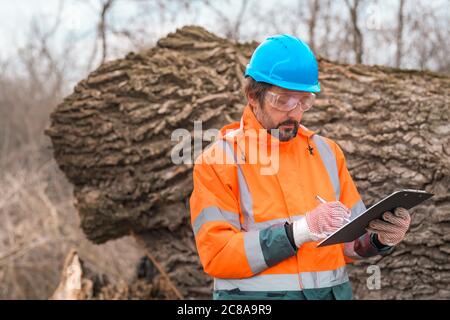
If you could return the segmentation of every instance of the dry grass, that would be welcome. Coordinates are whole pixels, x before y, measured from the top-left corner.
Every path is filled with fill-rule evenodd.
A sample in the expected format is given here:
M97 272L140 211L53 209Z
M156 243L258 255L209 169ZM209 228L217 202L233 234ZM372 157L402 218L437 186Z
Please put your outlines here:
M139 249L132 238L125 238L98 246L89 242L79 228L78 216L73 205L72 189L53 159L50 140L42 134L48 123L50 112L62 98L62 90L44 92L40 89L45 79L26 76L22 78L18 75L8 71L5 66L1 64L0 83L0 274L0 299L47 299L57 287L64 259L71 248L76 248L81 258L89 263L93 269L108 276L111 282L127 281L134 276L136 263L143 254ZM32 64L37 65L39 56Z
M106 274L112 282L131 279L134 275L134 268L142 253L131 238L125 238L99 246L90 243L81 232L77 215L72 203L71 187L65 179L50 156L47 148L31 145L25 145L13 152L2 153L0 177L0 236L0 299L44 299L50 296L57 286L64 258L70 248L75 247L83 259L90 262L96 271Z

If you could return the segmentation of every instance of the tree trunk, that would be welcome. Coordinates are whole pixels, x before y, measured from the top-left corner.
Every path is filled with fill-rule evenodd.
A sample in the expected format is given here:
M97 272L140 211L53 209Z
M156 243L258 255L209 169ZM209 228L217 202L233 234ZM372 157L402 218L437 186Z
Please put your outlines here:
M190 224L189 211L189 197L192 191L192 164L174 165L171 161L171 149L178 142L170 140L172 131L183 127L193 134L194 120L203 120L203 129L218 128L240 117L245 101L241 93L244 69L257 43L238 44L218 37L199 27L185 27L158 41L157 46L145 52L128 54L125 58L103 64L75 87L74 92L65 99L51 115L51 124L45 132L52 138L55 160L74 187L75 205L79 212L82 229L93 242L100 243L132 233L145 243L147 249L166 271L184 297L210 297L211 280L203 271L200 265ZM337 141L347 156L347 164L365 203L369 205L399 188L425 189L436 194L433 198L414 210L411 229L406 239L391 255L359 263L349 268L356 298L449 298L450 268L449 260L450 246L450 152L449 97L450 78L427 72L405 71L389 68L345 65L319 59L322 90L313 109L305 114L303 122L306 126ZM375 263L381 268L381 290L367 290L367 266Z

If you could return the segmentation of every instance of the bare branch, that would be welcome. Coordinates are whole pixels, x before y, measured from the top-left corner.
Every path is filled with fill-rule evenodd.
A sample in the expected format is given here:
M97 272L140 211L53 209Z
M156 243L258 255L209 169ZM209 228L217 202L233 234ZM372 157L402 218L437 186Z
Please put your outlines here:
M100 19L98 26L98 32L101 39L102 45L102 58L101 63L104 63L106 59L107 55L107 41L106 37L107 29L107 24L106 19L107 15L113 4L115 0L105 0L103 3L101 8Z
M404 0L399 0L398 19L398 21L396 39L397 48L396 53L396 67L399 68L401 67L401 62L403 51L402 53L403 38L404 18Z
M240 28L242 24L243 20L249 1L247 0L243 0L241 4L241 7L234 24L232 39L237 40L239 39L240 32Z
M249 0L244 0L241 2L241 6L235 20L225 14L223 10L221 10L212 4L211 0L203 0L204 5L214 13L219 23L223 26L223 30L226 38L234 40L238 40L240 36L240 30L243 23L246 11L249 6Z
M345 0L345 2L349 11L350 17L351 26L353 31L353 40L352 40L356 63L361 64L363 59L363 39L362 34L358 25L358 9L360 4L360 0Z
M320 8L319 4L319 0L313 0L310 4L309 8L310 12L310 18L308 23L309 35L309 44L312 50L315 51L316 46L315 45L315 34L318 16L319 14L319 8Z

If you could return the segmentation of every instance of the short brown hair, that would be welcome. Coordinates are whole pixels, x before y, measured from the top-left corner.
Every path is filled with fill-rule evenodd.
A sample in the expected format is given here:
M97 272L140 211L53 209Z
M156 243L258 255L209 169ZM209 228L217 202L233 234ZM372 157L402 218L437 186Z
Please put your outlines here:
M244 94L248 101L248 95L252 95L257 99L261 106L262 108L264 105L264 101L266 93L272 86L271 84L264 82L259 82L255 81L252 77L248 77L245 79L245 83L243 88Z

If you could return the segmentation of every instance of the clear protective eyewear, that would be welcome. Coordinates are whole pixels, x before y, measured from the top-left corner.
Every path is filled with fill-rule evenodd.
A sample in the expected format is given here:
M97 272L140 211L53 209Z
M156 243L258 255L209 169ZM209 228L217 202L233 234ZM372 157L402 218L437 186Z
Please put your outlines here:
M313 106L315 99L315 93L306 92L297 94L283 93L278 93L267 91L266 96L269 101L275 109L286 112L293 110L299 106L303 112L309 110Z

